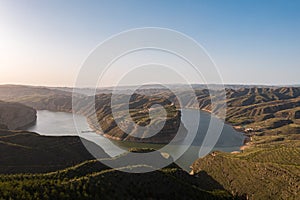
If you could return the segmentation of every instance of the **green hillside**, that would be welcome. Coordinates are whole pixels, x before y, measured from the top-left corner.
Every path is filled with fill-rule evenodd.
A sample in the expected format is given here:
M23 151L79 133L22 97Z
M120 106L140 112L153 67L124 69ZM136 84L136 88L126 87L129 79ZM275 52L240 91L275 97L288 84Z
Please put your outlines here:
M268 140L263 142L263 138L261 138L249 148L245 149L243 153L234 154L219 152L215 152L201 159L198 159L192 166L194 174L206 172L207 173L233 194L242 195L246 196L250 199L299 199L300 177L300 140L281 139L285 136L273 136L271 141L269 136L264 138Z
M256 88L226 89L227 116L226 121L245 133L250 138L246 145L242 147L242 151L233 153L215 152L194 162L191 175L173 164L163 169L148 173L140 174L125 173L108 167L98 162L85 150L79 138L73 137L47 137L24 131L16 131L0 130L0 137L0 180L0 199L113 199L235 199L299 199L300 179L300 87L265 88ZM7 89L4 85L0 90L0 99L20 102L38 109L70 112L72 108L71 93L55 89L11 86ZM108 122L101 125L108 127L108 132L114 129L113 122L108 121L110 116L109 104L110 100L110 94L97 94L96 99L96 107L85 104L80 99L92 100L92 97L78 95L77 105L83 109L78 112L87 116L95 108L98 116L95 123L104 119ZM144 125L149 124L149 118L147 110L156 101L142 94L135 94L132 103L131 114L135 122ZM156 100L168 108L170 120L175 116L175 124L179 124L180 113L176 110L179 106L175 96L170 92L157 89L152 92ZM211 95L207 89L195 90L199 104L193 108L218 113L218 107L212 107L210 98L219 98L221 91L214 91ZM145 161L128 166L127 164L118 167L129 170L133 169L156 168ZM182 107L191 108L192 97L186 94L184 90L180 91L185 97ZM101 149L97 147L102 159L111 162L117 161L109 158ZM131 157L125 153L116 160L126 163ZM120 94L119 99L125 98L125 94ZM6 124L0 124L0 128L6 128ZM116 135L124 136L117 130ZM122 108L122 104L116 106Z
M218 184L211 181L210 185L204 184L209 182L208 176L202 178L202 182L186 173L177 167L171 167L145 174L133 174L121 172L114 169L100 170L96 165L97 161L90 161L64 170L51 173L34 175L0 175L0 196L3 199L171 199L232 199L232 196L227 192ZM130 169L146 167L150 166L129 166Z

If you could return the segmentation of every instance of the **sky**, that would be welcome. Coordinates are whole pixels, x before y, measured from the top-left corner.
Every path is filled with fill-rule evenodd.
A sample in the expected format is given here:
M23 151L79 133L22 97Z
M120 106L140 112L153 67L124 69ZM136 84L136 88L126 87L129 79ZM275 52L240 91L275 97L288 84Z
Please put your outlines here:
M96 1L66 0L0 0L0 84L18 84L56 86L73 86L83 62L97 45L113 35L129 29L145 27L159 27L171 29L181 32L191 37L204 47L217 66L224 82L228 84L255 84L282 85L299 84L300 64L300 1L254 0L249 1L231 0L226 1L218 0L196 1L154 0L119 0ZM111 84L108 80L107 85Z

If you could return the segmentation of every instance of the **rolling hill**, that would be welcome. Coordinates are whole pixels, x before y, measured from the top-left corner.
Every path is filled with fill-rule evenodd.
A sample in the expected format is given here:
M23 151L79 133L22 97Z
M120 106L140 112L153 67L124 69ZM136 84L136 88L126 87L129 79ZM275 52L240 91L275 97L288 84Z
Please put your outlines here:
M226 189L234 195L240 195L245 196L249 199L299 199L300 177L300 161L299 157L300 151L300 140L285 139L279 136L269 136L263 138L269 140L262 143L262 138L259 139L255 145L253 145L249 148L245 149L243 153L235 154L220 152L215 152L203 158L199 159L191 166L194 174L205 172L222 185Z
M19 129L32 125L36 122L36 110L30 107L23 105L19 103L10 102L6 102L0 101L0 127L3 129L9 129L13 130L15 129Z
M13 173L30 172L31 174L0 175L0 196L7 198L11 196L15 199L25 199L29 197L52 199L60 198L67 199L98 199L121 198L126 199L157 198L166 199L171 196L175 199L200 199L295 199L299 198L300 180L300 87L230 87L225 90L227 110L226 122L230 123L250 137L246 145L241 148L241 152L228 153L220 152L214 152L207 156L196 160L192 166L192 176L173 164L163 169L144 174L129 174L107 167L91 158L88 152L82 149L79 138L71 137L44 137L24 131L14 131L2 130L0 138L1 157L1 173ZM1 86L0 91L0 100L19 102L37 109L45 109L68 112L72 112L72 94L69 92L46 88L26 87L23 93L19 92L18 86L14 86L8 89L2 89L8 86ZM159 89L139 90L131 99L130 114L134 122L144 125L149 123L149 116L148 109L156 103L162 104L168 111L170 123L175 121L176 127L179 123L180 115L178 101L171 91ZM89 117L91 125L99 123L105 128L107 133L118 138L127 138L122 132L117 130L113 120L111 120L110 99L111 94L96 94L96 102L94 107L89 104L82 103L82 99L92 102L95 98L77 94L79 108L77 112ZM192 105L193 98L178 88L180 93L186 97L181 108L199 109L218 114L218 106L213 108L211 104L211 98L220 99L221 91L216 90L209 93L208 89L194 89L199 103L196 107ZM128 169L151 168L148 163L137 163L137 165L119 166ZM96 109L96 118L90 118L94 108ZM126 94L118 94L120 99L127 98ZM130 158L123 154L119 159L125 160ZM122 104L117 104L119 111L123 110ZM102 158L112 162L104 153ZM32 174L35 172L44 172L41 174Z
M160 170L142 174L136 173L127 173L119 171L122 168L128 171L146 168L151 169L155 167L146 162L139 162L130 166L125 163L131 159L130 155L124 154L116 158L111 158L107 155L98 147L98 151L102 153L102 157L97 159L104 159L109 162L117 162L125 164L116 169L112 169L108 167L92 157L85 149L79 138L74 136L60 137L48 137L25 131L6 131L2 130L0 133L0 149L1 153L0 172L0 198L3 199L112 199L142 199L146 198L155 199L167 199L171 197L174 199L233 199L234 197L228 192L217 182L205 173L201 173L198 177L191 176L176 165L172 164ZM133 149L132 152L138 153L140 152L151 151L151 149ZM161 157L161 161L172 158L166 158L156 153Z
M0 148L1 154L0 173L39 173L52 171L66 168L87 160L94 159L83 145L80 138L68 136L57 137L41 136L35 133L21 130L17 131L0 130ZM100 148L100 151L104 158L109 156ZM99 149L95 144L95 148Z

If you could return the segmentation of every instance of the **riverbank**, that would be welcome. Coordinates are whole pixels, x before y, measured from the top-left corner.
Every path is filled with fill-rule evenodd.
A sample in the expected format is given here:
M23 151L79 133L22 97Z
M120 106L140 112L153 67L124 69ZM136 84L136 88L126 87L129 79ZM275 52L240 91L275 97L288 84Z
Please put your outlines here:
M203 129L200 134L205 134L206 132L205 127L209 124L209 120L211 116L210 112L204 111L197 109L183 109L184 112L184 110L197 111L186 115L184 118L185 121L183 123L185 127L186 125L190 126L194 123L195 124L199 124L195 122L193 122L196 117L193 115L198 115L197 112L203 112L201 116L204 117L201 121L200 123L202 123L201 128L202 130L204 127L204 131ZM226 127L223 130L227 136L222 139L225 140L225 144L226 150L224 151L228 152L230 146L234 147L232 151L237 151L236 146L241 146L240 143L244 145L244 141L240 142L239 138L235 143L230 142L230 138L227 143L227 138L237 137L233 135L231 135L232 131L236 131L236 129L228 123L225 123ZM83 113L79 113L75 115L81 116L84 118L87 123L87 126L81 130L88 130L90 129L108 139L116 141L122 141L117 137L115 137L115 138L110 135L106 135L99 131L101 130L96 127L94 127L93 123L90 118L89 118L85 115ZM149 143L152 144L165 144L169 142L163 141L162 143L160 139L160 141L148 141L143 143L145 144ZM64 112L58 111L60 112L49 111L50 112L57 113L60 115L59 113L63 113L70 114L72 117L72 112ZM61 124L60 120L57 122L52 122L55 124ZM70 119L70 122L65 122L68 123L72 123L73 125L73 116L71 121ZM241 134L241 132L237 131L238 133L235 134L240 134L243 138L243 134ZM47 129L46 131L44 127L45 132L49 131ZM43 111L41 112L46 111L48 110L42 110ZM81 131L79 127L79 133ZM37 132L39 131L37 130L33 130ZM176 141L180 143L182 140L180 141ZM58 133L62 131L57 131ZM207 113L207 117L206 115L205 113ZM44 122L42 123L46 123L48 122ZM67 131L65 132L69 132L71 131ZM98 125L97 122L96 125ZM205 119L204 121L202 120ZM83 120L78 120L81 121ZM234 139L235 140L238 138Z
M236 131L240 133L245 137L244 140L243 144L240 148L240 151L242 151L246 148L248 148L251 144L251 139L252 141L251 135L245 135L248 133L246 128L241 126L236 126L231 123L226 121L226 120L220 118L216 115L214 115L214 116L223 121L224 121L224 123L230 126ZM187 108L183 108L186 109L197 110L205 112L210 114L210 115L214 114L210 111L212 110L206 109L202 109L191 107ZM235 152L237 151L232 151Z
M143 147L154 146L160 149L167 143L158 142L140 143L127 141L121 141L117 138L111 139L110 137L106 137L98 132L81 133L82 130L91 130L90 125L86 117L82 115L62 112L53 112L44 110L42 111L38 111L38 121L35 127L29 130L42 134L41 135L55 136L76 135L81 134L80 136L91 141L94 141L105 150L109 151L113 151L113 155L119 152L114 152L111 147L111 142L118 142L116 145L120 147L123 145L131 147ZM203 112L201 116L200 124L196 123L194 120L199 113L192 110L183 110L183 122L188 130L188 131L197 130L197 133L192 144L189 143L192 149L185 155L195 159L184 159L190 164L196 159L198 158L199 151L209 125L210 115ZM218 142L212 151L220 151L229 152L239 150L239 148L243 143L243 137L230 126L224 124L224 128ZM180 141L173 143L174 149L179 149L187 145L186 140L180 140ZM74 119L76 119L76 127L74 127ZM221 123L221 121L217 120L217 122ZM108 138L111 141L107 141Z

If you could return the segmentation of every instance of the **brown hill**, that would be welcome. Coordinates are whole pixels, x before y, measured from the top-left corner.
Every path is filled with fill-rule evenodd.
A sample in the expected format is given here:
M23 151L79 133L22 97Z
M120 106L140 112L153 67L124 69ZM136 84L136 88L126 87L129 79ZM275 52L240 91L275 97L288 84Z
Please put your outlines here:
M184 126L181 122L181 113L171 102L166 99L158 97L151 97L135 94L130 97L129 105L130 116L126 116L126 107L121 99L129 98L129 95L117 95L117 98L120 99L120 103L113 106L117 111L112 117L112 110L110 100L110 95L103 94L101 95L97 95L96 100L96 117L90 116L89 115L88 120L92 128L102 134L106 137L117 140L128 141L158 143L168 143L175 137L178 131L183 135L178 139L183 139L186 135L186 130ZM116 116L122 119L122 130L117 124L114 117ZM160 126L163 127L158 133L151 137L152 132L157 132L156 127ZM163 106L164 110L152 106L157 104ZM137 124L142 127L146 127L144 131L136 127ZM163 116L163 111L166 111L166 122ZM150 119L149 112L152 112L152 120ZM127 117L131 117L132 121L128 119ZM104 132L99 132L100 128ZM126 133L123 131L126 130Z
M258 131L270 134L280 133L287 130L292 133L299 133L300 103L300 87L283 87L279 88L271 87L255 87L251 88L250 87L237 89L226 89L225 93L226 97L227 110L226 121L234 125L238 126L242 125L246 128L252 128ZM60 90L40 87L18 86L0 86L0 99L19 102L37 109L45 109L55 111L72 112L72 93ZM98 94L96 100L96 107L98 119L90 119L91 125L95 125L98 120L108 132L108 137L119 139L125 139L126 137L120 130L116 129L115 122L108 117L111 115L103 116L109 112L110 102L110 94ZM181 107L188 108L200 109L218 114L218 106L212 109L211 98L218 100L223 92L217 91L210 91L206 89L200 89L194 90L198 101L198 105L194 104L193 96L185 91L179 89L179 91L184 98ZM139 95L135 94L137 99L131 101L137 101L131 105L145 104L143 109L138 106L139 112L147 108L146 102L152 101L165 102L167 98L169 102L173 102L177 109L180 107L176 97L171 91L163 89L151 89L151 96L157 96L157 98L151 99L148 90L142 91L145 95L141 94ZM88 115L95 108L85 102L94 102L94 97L89 97L82 95L78 95L77 105L81 107L80 113ZM135 108L132 108L132 118L141 119L140 124L145 125L149 123L148 113L141 112L139 116L137 112L134 113ZM174 116L174 121L168 124L174 123L179 124L175 119L180 117L180 113L173 112ZM119 94L121 100L127 94ZM132 140L129 136L126 140ZM101 119L106 117L107 121ZM95 126L93 127L97 130L100 130Z
M23 105L19 103L13 103L0 101L0 127L3 129L9 129L11 130L20 129L27 126L34 124L36 120L36 110L30 107Z
M143 95L135 94L130 97L130 114L133 119L134 123L130 123L128 119L123 120L124 124L122 131L118 126L112 116L110 107L111 99L111 94L100 94L96 95L96 98L78 94L74 100L75 107L73 111L86 116L92 128L97 132L111 139L131 141L142 142L167 143L174 138L178 130L180 130L183 136L179 139L183 139L187 131L181 121L181 114L171 102L164 98L158 97L152 97ZM44 110L68 112L72 112L72 93L58 90L40 87L18 86L2 86L0 89L0 98L10 101L20 102L24 104L32 107L38 110ZM122 101L130 96L124 94L118 94L116 97L118 100L116 107L118 110L117 116L124 117L126 108ZM151 108L153 104L158 104L164 107L167 112L167 118L165 124L162 115L162 110L160 109ZM141 132L140 129L136 128L136 124L146 127L147 125L152 124L146 131ZM161 126L164 128L153 137L148 136L153 132L157 132L155 128ZM155 116L152 122L149 117L149 109L151 109L154 116ZM91 116L96 111L96 117ZM133 135L128 135L129 131ZM100 131L104 129L104 133Z
M281 132L285 129L289 129L292 133L299 133L300 117L300 87L267 88L242 88L237 90L231 89L226 89L225 92L226 98L225 103L227 104L226 121L236 126L241 125L245 126L245 128L252 128L257 131L263 131L266 133L272 133ZM211 95L207 89L201 90L194 90L199 104L196 107L193 103L193 96L184 91L180 91L181 95L185 97L184 101L182 103L181 107L199 109L215 113L216 115L218 112L218 104L225 102L218 101L223 93L223 91L211 91ZM177 107L180 107L174 96L171 92L165 92L161 93L157 92L157 95L162 96L176 102ZM217 102L217 106L212 109L211 99L214 98Z

